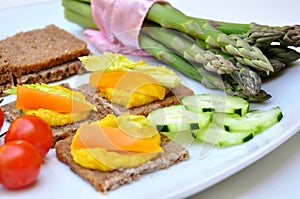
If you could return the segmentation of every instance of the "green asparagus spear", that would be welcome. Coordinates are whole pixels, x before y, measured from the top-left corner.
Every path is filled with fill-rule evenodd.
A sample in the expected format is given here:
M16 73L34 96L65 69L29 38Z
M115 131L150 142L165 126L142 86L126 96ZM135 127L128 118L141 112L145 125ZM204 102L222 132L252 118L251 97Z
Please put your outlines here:
M280 74L280 72L281 72L286 68L286 64L278 60L274 59L270 59L270 63L271 63L274 69L274 72L273 72L268 75L267 75L261 71L256 71L257 74L261 77L262 81L264 81L271 78L272 77L273 77Z
M221 51L217 49L214 49L213 52L218 55L221 55L226 59L233 63L239 69L232 72L233 73L228 73L234 81L238 83L241 89L242 89L249 95L255 95L259 93L262 85L261 75L264 76L268 76L264 71L252 70L248 67L244 65L237 63L235 59L225 54ZM260 75L256 74L259 72Z
M92 18L92 14L91 7L89 2L74 0L62 0L62 3L63 7L69 10L77 13L87 18L93 19Z
M91 18L88 18L75 12L74 12L71 10L65 8L64 11L64 17L69 21L77 24L84 28L87 28L98 29L97 27L92 20L89 19Z
M280 42L281 45L285 46L289 46L300 47L300 25L284 26L273 26L263 25L255 23L242 24L210 20L211 19L194 18L199 24L210 23L212 26L226 34L230 35L231 34L239 34L252 45L259 46L266 46L274 42Z
M224 89L223 83L221 79L216 79L214 74L213 74L201 67L196 67L181 57L166 48L161 44L152 39L148 36L142 33L141 33L139 38L141 47L152 55L159 60L171 66L179 71L196 80L200 82L204 85L209 85L209 87L214 87L220 89Z
M271 97L272 96L263 90L261 90L255 95L248 95L248 93L246 93L244 89L241 88L239 84L232 79L232 77L225 75L224 77L223 75L223 80L225 88L225 92L229 95L239 96L240 97L250 102L258 103L266 101L270 99Z
M92 18L91 8L89 2L89 0L79 0L81 1L73 0L62 0L62 4L64 8L64 17L69 21L77 24L84 28L87 28L98 29L98 28L95 24Z
M281 28L284 33L285 33L279 40L280 44L282 45L289 46L300 47L300 25L294 25L292 26L285 26Z
M165 7L159 4L154 4L147 14L147 20L155 22L161 25L162 27L175 29L186 34L188 34L196 39L204 41L208 46L208 48L220 48L224 52L235 57L240 63L246 65L251 66L259 70L265 71L268 73L274 70L268 60L258 48L254 46L250 46L248 42L237 36L233 35L227 35L220 31L215 28L208 23L200 24L196 22L193 18L187 16L176 10Z
M275 28L268 26L263 26L255 23L251 23L249 27L251 27L249 29L242 37L246 40L252 45L254 45L258 47L262 46L269 46L272 42L277 41L284 35L284 32L276 28Z
M300 53L294 49L285 46L275 45L269 45L271 46L261 47L260 48L265 55L270 59L274 59L282 62L286 64L288 64L297 60L300 58ZM275 69L274 70L275 72Z
M239 69L229 61L225 59L222 55L216 55L212 52L204 49L200 46L191 38L179 32L174 30L157 27L148 27L152 24L148 24L146 28L145 25L142 29L142 32L146 34L165 46L171 50L172 50L178 54L182 57L191 62L203 65L207 70L215 72L219 74L231 73L234 71Z
M238 71L233 71L235 72L231 73L231 77L238 83L239 83L240 87L248 96L252 96L256 95L260 92L262 84L262 81L260 76L255 72L254 71L244 67L245 68L242 68Z

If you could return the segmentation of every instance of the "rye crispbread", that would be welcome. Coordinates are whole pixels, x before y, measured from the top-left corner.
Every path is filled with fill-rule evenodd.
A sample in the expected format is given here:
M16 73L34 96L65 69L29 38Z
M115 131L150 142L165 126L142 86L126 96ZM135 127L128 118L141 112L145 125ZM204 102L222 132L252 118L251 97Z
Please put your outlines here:
M98 105L97 108L97 112L93 111L91 111L89 116L86 120L67 125L62 126L52 127L53 138L52 143L52 147L54 147L55 143L60 140L64 139L70 136L75 134L76 131L81 123L82 122L90 122L104 118L107 114L112 113L109 109L105 108L104 106ZM5 119L10 122L11 122L21 115L21 112L15 108L15 101L6 104L2 106L1 107L2 110L4 114ZM60 84L65 87L70 88L69 84L65 83L66 84Z
M108 110L103 107L100 111L96 112L95 111L91 111L89 116L86 120L62 126L52 127L52 138L53 136L52 143L52 148L54 147L57 141L64 139L75 134L76 131L82 122L90 122L104 118L109 112L110 114L109 110ZM11 102L2 106L1 108L4 114L5 119L11 122L21 115L19 110L15 109L15 102Z
M95 106L99 106L104 107L110 110L116 115L120 115L126 112L129 112L130 114L147 116L150 112L159 108L161 108L177 104L179 104L182 97L195 94L194 93L191 89L190 89L182 84L180 84L176 87L170 90L170 91L165 97L163 100L158 100L150 103L143 106L135 107L128 109L116 104L112 103L98 94L98 90L92 87L88 84L84 84L78 87L78 88L81 92L86 93L86 96L89 101L92 101Z
M72 171L85 180L91 184L96 190L106 193L121 186L121 185L129 183L134 180L138 180L143 174L149 173L164 169L188 159L189 157L189 153L187 149L179 144L171 140L164 136L162 136L162 143L161 145L164 150L164 152L160 154L155 158L137 167L131 168L120 168L111 172L101 172L103 171L89 169L82 167L74 162L70 150L70 145L72 140L72 136L62 140L58 141L55 146L57 158L62 162L68 165Z
M143 174L150 173L167 168L188 159L190 154L186 148L162 135L162 141L161 145L164 151L155 158L137 167L131 168L122 168L109 172L104 172L97 170L90 169L82 167L74 162L70 150L70 146L73 136L71 136L63 140L58 141L55 146L57 159L69 166L70 169L76 174L89 183L98 191L105 193L115 189L124 184L128 184L134 180L138 180ZM85 93L86 99L94 104L99 109L104 108L110 111L116 115L119 115L125 112L128 112L132 114L146 115L153 110L163 107L170 106L174 104L179 104L180 100L183 96L192 95L194 92L188 88L181 84L174 89L171 90L164 100L158 100L143 106L129 109L125 109L118 105L111 103L98 95L98 90L92 87L88 84L84 84L78 87L78 90Z

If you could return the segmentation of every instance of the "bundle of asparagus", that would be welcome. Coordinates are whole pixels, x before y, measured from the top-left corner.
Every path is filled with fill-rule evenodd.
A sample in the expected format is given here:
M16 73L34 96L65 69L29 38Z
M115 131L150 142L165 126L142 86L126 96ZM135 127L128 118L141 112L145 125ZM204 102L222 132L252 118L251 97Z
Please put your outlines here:
M139 36L139 43L141 48L149 53L156 58L188 76L200 82L206 87L224 90L227 94L239 96L251 102L262 102L267 100L272 96L261 89L263 80L277 73L290 63L295 61L300 58L300 53L290 46L296 47L300 47L300 25L278 27L255 24L256 23L243 24L231 23L198 18L188 16L168 4L162 4L156 3L149 9ZM79 25L85 28L99 29L93 22L90 0L61 0L64 7L64 15L66 19Z

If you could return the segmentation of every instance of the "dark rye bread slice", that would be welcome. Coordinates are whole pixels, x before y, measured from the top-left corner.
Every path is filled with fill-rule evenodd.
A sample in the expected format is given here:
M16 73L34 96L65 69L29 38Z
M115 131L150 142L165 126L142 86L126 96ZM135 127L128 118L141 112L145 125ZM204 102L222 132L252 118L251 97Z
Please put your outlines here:
M121 168L117 170L110 172L104 172L97 170L88 169L80 166L73 161L72 156L70 152L70 145L73 137L69 137L63 140L58 141L55 146L57 158L62 162L68 165L72 171L85 180L91 184L96 190L106 193L124 184L129 183L134 180L138 180L143 174L154 172L163 169L167 168L175 164L188 159L189 158L189 154L188 150L179 144L163 136L162 139L162 146L164 150L164 153L162 153L155 158L137 167L133 168Z
M180 103L180 99L185 96L193 95L194 93L192 90L185 86L181 84L180 84L175 88L171 89L170 91L163 100L158 100L143 106L137 107L135 107L128 109L116 104L112 103L106 99L100 96L99 95L97 89L96 89L92 87L88 84L84 84L78 87L78 89L82 92L87 94L86 97L89 101L92 101L95 106L101 106L97 109L104 107L109 110L110 110L116 115L120 115L124 113L124 112L128 112L131 114L139 115L143 115L147 116L150 112L159 108L165 107L173 105L178 104Z
M11 70L14 76L14 77L18 78L24 75L38 72L78 58L79 56L88 55L90 52L88 48L86 42L78 38L74 35L54 25L49 25L45 27L40 29L36 29L24 32L20 32L12 36L6 38L0 41L0 45L2 56L9 60Z
M4 96L3 91L11 87L12 85L28 83L48 83L64 79L72 75L84 73L86 71L82 64L78 59L79 56L89 55L90 52L85 41L78 38L74 35L52 24L41 28L19 33L1 40L0 41L0 56L9 62L5 67L5 73L0 72L0 82L7 78L7 75L11 77L10 82L0 83L0 96Z

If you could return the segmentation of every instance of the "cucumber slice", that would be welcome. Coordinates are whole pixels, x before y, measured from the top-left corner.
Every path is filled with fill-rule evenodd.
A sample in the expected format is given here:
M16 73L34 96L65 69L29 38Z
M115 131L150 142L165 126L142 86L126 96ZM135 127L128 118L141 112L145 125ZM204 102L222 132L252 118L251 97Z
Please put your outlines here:
M147 117L150 121L151 125L155 126L159 132L175 132L191 130L199 129L204 127L210 123L212 117L212 113L209 112L205 113L199 113L190 111L185 109L184 106L180 105L172 105L172 106L159 109L153 111L149 113Z
M277 123L282 119L283 115L281 110L278 106L271 109L263 111L258 110L249 112L243 116L241 117L236 117L236 115L228 114L224 117L220 121L220 115L219 118L214 118L214 121L223 127L225 131L232 132L250 132L254 134L255 135L261 132Z
M247 113L249 109L249 102L239 97L235 96L211 94L196 94L198 95L187 96L182 98L182 103L185 107L186 109L197 112L216 112L235 113L241 115L241 116Z
M233 132L235 133L228 132L223 129L219 126L213 123L212 124L205 128L197 130L192 131L192 136L198 141L222 147L227 147L229 146L241 144L246 142L252 139L255 136L250 132Z
M221 126L222 126L223 122L224 124L225 118L232 118L239 119L242 117L238 114L232 113L228 113L214 112L212 117L212 121L217 124Z

